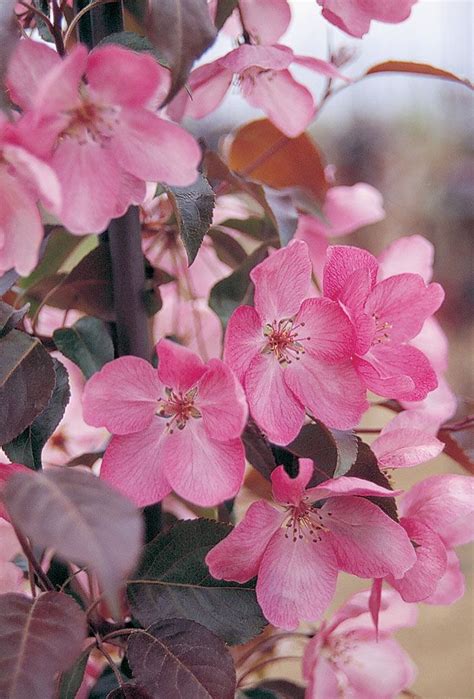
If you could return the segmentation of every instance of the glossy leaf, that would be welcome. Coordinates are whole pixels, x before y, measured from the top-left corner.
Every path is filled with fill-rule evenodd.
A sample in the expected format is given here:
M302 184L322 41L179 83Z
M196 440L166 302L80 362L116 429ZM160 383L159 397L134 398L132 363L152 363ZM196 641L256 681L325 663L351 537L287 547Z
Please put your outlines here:
M25 304L22 308L17 309L2 301L0 301L0 339L6 335L20 323L26 314L29 308L29 304Z
M180 235L186 249L189 265L194 261L205 235L209 229L212 222L213 212L215 201L215 194L207 179L200 174L195 183L187 187L165 186L176 217Z
M39 473L19 473L9 478L4 493L4 501L12 519L18 528L37 545L54 549L59 557L78 565L89 567L97 573L103 589L116 608L117 593L125 576L136 563L142 539L142 521L138 510L119 493L91 474L81 470L60 468Z
M221 640L200 624L184 619L171 619L150 626L146 629L132 633L128 640L127 657L136 680L157 699L233 699L236 680L232 658Z
M158 536L146 546L138 569L128 587L128 596L133 614L144 626L160 620L179 616L199 622L230 644L237 644L246 642L259 633L266 623L256 600L254 581L241 585L237 583L214 579L210 574L204 560L209 550L228 534L229 529L227 525L209 520L198 519L180 522L167 533Z
M345 475L365 479L385 488L392 489L392 485L384 474L380 470L376 457L368 445L360 440L358 440L358 449L356 462L352 466ZM395 521L398 521L398 516L395 498L381 497L368 497L368 499L374 503Z
M415 62L390 60L373 66L368 69L365 74L366 76L371 75L390 72L399 73L412 74L439 78L462 84L474 90L474 85L467 79L461 78L453 73L436 67L429 64Z
M242 435L242 439L245 447L246 458L252 466L268 480L270 480L271 473L277 465L274 455L269 442L254 422L249 420Z
M311 483L311 487L329 478L346 475L356 461L358 452L358 439L354 433L328 429L320 420L304 426L295 440L285 448L297 456L312 459L315 464L315 472Z
M23 595L10 593L0 596L0 696L10 699L31 699L35 697L43 699L52 699L54 695L54 677L56 673L67 669L79 654L86 635L86 616L77 603L69 596L56 592L48 592L31 599Z
M58 699L75 699L83 680L86 667L90 653L90 649L82 653L71 668L62 674L59 681Z
M6 336L0 339L0 444L8 443L23 431L47 406L52 394L55 383L55 374L53 362L41 343L36 339L16 330L11 330Z
M60 351L80 368L86 379L88 379L108 362L114 360L114 350L113 343L106 324L99 319L91 317L82 317L72 327L56 329L53 334L53 340Z
M41 455L43 447L58 425L62 418L70 398L68 372L62 363L53 357L53 362L55 374L55 385L47 407L23 432L10 442L3 445L3 449L11 461L23 464L34 470L39 470L41 466Z

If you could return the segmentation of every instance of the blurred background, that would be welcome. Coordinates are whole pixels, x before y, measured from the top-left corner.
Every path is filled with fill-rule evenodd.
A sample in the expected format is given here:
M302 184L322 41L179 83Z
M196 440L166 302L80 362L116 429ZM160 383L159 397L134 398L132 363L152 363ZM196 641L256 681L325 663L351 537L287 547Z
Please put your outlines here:
M383 193L387 218L340 241L359 244L377 253L397 237L419 233L433 242L436 248L435 279L445 287L447 299L438 317L450 341L451 350L448 380L461 399L460 412L473 412L474 379L473 366L474 324L472 310L474 291L472 231L474 227L474 94L459 84L430 78L387 74L371 77L338 93L325 104L310 130L329 163L335 164L337 184L350 185L362 180L375 186ZM293 22L280 42L289 44L297 53L327 58L329 53L343 48L353 54L353 61L341 70L351 76L361 75L369 66L392 58L429 63L472 80L474 3L469 0L418 0L409 19L398 25L374 23L364 40L352 39L322 20L315 0L292 0ZM412 690L425 699L468 699L474 696L474 673L471 654L474 648L473 559L470 546L458 550L467 582L466 596L451 607L420 606L420 624L400 633L398 637L419 668L419 676ZM224 132L262 114L246 105L235 90L216 113L190 127L214 146ZM444 455L434 461L396 476L395 486L405 488L431 473L464 472ZM365 582L342 576L333 610L357 589L367 587ZM293 73L317 95L324 90L324 80L302 68ZM222 36L201 61L208 62L233 47L229 38ZM283 665L274 668L272 676L296 676L297 666ZM373 416L373 427L384 423L386 415Z

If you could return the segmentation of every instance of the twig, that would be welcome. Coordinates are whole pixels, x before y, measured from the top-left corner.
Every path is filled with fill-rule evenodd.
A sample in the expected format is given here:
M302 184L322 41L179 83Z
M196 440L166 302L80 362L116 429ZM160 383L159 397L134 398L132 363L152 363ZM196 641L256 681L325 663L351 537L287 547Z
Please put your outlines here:
M54 591L54 586L42 569L35 557L27 538L22 533L22 532L13 525L13 528L23 551L29 563L37 576L39 585L44 591Z
M106 649L103 647L103 642L98 634L96 634L96 646L104 656L113 672L118 683L119 687L122 687L124 683L122 676L117 666Z
M252 674L258 671L267 665L275 662L289 660L294 660L301 661L301 656L278 656L266 660L256 665L244 673L240 678L237 684L237 688L241 688L243 680Z

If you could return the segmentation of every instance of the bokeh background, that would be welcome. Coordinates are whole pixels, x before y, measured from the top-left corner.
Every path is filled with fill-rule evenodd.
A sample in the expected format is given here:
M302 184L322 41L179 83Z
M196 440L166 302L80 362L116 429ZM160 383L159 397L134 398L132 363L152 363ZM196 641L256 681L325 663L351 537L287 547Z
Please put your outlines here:
M474 226L474 97L465 87L441 80L400 75L379 75L342 91L327 102L310 130L329 163L335 164L337 184L351 185L359 181L371 183L383 193L387 215L385 220L344 238L343 242L360 244L377 253L398 236L422 233L436 246L435 280L443 284L448 297L438 317L450 340L451 352L448 379L460 399L460 413L473 412L474 379L473 366L474 327L472 309L474 290L472 233ZM375 63L395 58L430 63L472 80L474 3L469 0L420 0L414 7L410 19L400 25L373 24L370 33L362 40L352 39L321 19L315 0L292 0L293 21L283 40L299 53L322 57L343 47L353 54L353 61L343 70L354 77ZM423 699L468 699L474 696L474 614L472 546L458 549L467 583L466 596L450 608L420 605L420 624L397 635L418 666L419 676L412 690ZM236 93L230 95L216 113L190 127L215 146L222 134L261 114L246 105ZM432 473L464 471L444 455L428 464L396 475L395 486L405 488ZM342 575L332 610L336 608L353 592L367 586L361 581ZM297 664L283 663L272 666L272 677L297 677ZM323 93L324 81L301 68L300 78L317 94ZM231 48L230 40L224 37L202 58L205 63ZM373 415L371 427L383 424L386 415Z

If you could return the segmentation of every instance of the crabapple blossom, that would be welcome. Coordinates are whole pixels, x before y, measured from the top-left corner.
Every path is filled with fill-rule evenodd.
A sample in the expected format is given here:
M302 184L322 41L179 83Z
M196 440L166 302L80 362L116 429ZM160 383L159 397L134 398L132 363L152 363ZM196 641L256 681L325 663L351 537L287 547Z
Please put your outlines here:
M371 21L375 20L388 23L398 23L407 19L411 12L412 7L418 0L316 0L322 8L322 14L327 20L350 35L360 38L369 31Z
M0 276L13 267L19 274L25 276L31 273L37 263L41 243L43 239L43 227L37 205L39 200L53 213L58 213L61 207L61 189L55 173L49 165L31 152L26 145L16 124L9 123L4 115L0 114Z
M350 360L354 347L354 337L351 323L338 304L328 299L307 298L311 279L311 266L307 245L301 241L292 241L288 246L277 251L253 269L250 276L255 286L255 308L240 305L230 318L225 338L224 359L235 372L245 389L251 414L273 443L286 444L296 437L303 423L306 409L331 427L346 429L356 425L367 406L364 390Z
M272 624L287 629L295 629L301 620L315 621L322 615L332 599L339 569L363 577L369 577L373 570L390 570L395 577L399 577L414 564L416 558L410 540L402 528L374 504L360 496L378 495L391 498L397 493L359 478L343 477L329 480L314 488L306 489L313 472L313 462L308 459L300 459L299 475L291 479L282 466L277 467L271 474L273 495L276 507L262 500L252 504L239 524L207 554L206 561L214 578L244 583L258 574L256 590L257 598L265 616Z
M371 622L368 608L369 600L369 591L358 593L349 599L335 614L329 622L325 622L306 646L303 662L303 674L308 683L305 693L305 699L339 699L342 695L355 699L396 699L401 691L409 687L416 677L416 669L411 659L391 636L397 629L415 626L417 618L417 606L403 602L394 590L383 590L379 620L379 633L377 638Z
M9 66L8 85L13 101L26 112L22 120L25 132L35 127L37 135L33 143L55 171L64 190L60 219L72 233L99 233L106 228L111 218L122 215L131 203L140 203L145 195L145 181L162 181L177 185L190 185L197 176L196 168L200 158L200 150L194 139L177 125L159 118L149 107L164 78L165 70L150 56L112 45L98 48L89 54L83 45L76 46L63 60L49 47L27 39L19 42Z
M470 477L451 474L430 476L414 486L400 501L401 524L406 530L411 540L417 544L415 551L417 560L414 566L407 571L401 579L396 580L388 575L387 580L398 590L403 599L409 602L426 601L437 604L451 604L463 594L464 588L463 577L453 547L467 543L474 538L474 481Z
M331 246L328 251L323 281L324 296L339 302L353 322L357 336L354 360L354 366L367 388L380 395L405 400L415 401L424 399L428 393L437 387L437 376L427 357L419 350L407 343L421 331L424 323L441 305L444 295L442 287L436 283L426 284L420 274L406 273L394 275L377 282L378 262L369 252L350 246Z
M179 120L186 116L198 119L208 114L219 106L235 78L238 82L242 95L251 106L261 109L278 129L290 137L295 137L304 131L311 121L315 112L314 100L309 90L294 79L289 69L292 64L300 65L333 79L349 80L329 62L311 57L295 55L289 47L276 43L289 25L291 17L287 3L260 3L251 0L239 6L245 27L245 43L217 60L199 67L192 72L189 79L189 92L183 89L167 110L172 118ZM249 31L247 31L247 15L249 19Z
M243 446L240 437L247 418L247 407L242 389L229 367L216 358L206 364L187 348L164 339L157 344L158 370L144 360L130 356L122 357L107 364L87 382L83 396L84 418L89 424L106 427L113 435L104 455L100 477L123 492L140 507L159 501L173 490L182 497L198 505L212 506L234 496L242 483L245 463Z
M444 450L444 443L437 439L432 430L432 419L414 411L402 411L386 424L377 438L371 443L371 448L377 458L379 465L383 468L404 468L418 465L438 456Z

